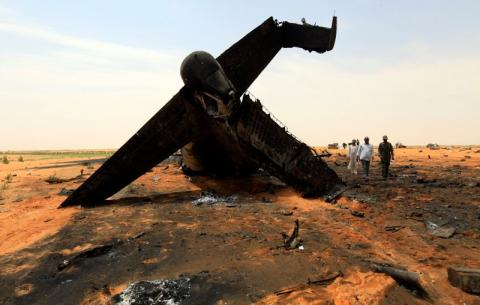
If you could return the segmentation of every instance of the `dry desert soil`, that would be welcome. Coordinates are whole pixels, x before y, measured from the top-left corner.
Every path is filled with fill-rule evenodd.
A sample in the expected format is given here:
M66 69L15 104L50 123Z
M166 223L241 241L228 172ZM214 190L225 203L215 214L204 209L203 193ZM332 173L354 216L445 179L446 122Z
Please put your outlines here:
M344 149L332 150L333 155L326 160L350 187L336 201L329 203L320 198L307 199L265 172L242 178L187 177L180 169L177 157L160 164L121 191L103 205L92 208L75 207L58 209L59 204L67 197L60 192L76 188L101 165L111 152L22 153L23 162L16 153L4 154L10 162L0 164L0 304L108 304L112 298L134 281L187 278L193 279L189 298L183 304L480 304L480 296L464 292L450 284L447 277L447 267L480 268L480 147L450 147L434 150L418 148L396 149L396 159L391 167L392 178L381 180L378 159L373 163L371 180L348 174ZM407 285L373 269L374 264L385 264L417 273L420 286ZM299 236L303 241L303 249L286 250L283 246L282 232L290 233L297 218L300 224ZM192 204L206 191L229 199L211 204ZM426 225L430 222L455 233L449 237L435 236Z

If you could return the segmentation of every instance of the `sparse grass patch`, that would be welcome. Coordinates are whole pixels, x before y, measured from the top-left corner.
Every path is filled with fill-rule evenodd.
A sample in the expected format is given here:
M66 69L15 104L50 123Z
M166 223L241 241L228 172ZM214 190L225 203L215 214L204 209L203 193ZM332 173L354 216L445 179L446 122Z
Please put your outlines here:
M0 151L0 163L2 160L2 155L9 156L15 160L21 155L24 159L26 158L22 156L30 156L27 160L45 160L52 159L75 158L82 158L82 159L103 157L107 158L111 156L115 151L111 150L99 151L85 151L79 150L81 151Z
M13 178L13 177L10 173L6 176L5 177L5 183L11 183Z
M56 184L63 183L64 181L64 180L56 176L56 174L52 174L54 175L50 175L45 181L50 184Z
M6 190L8 188L8 184L12 182L13 176L10 174L9 174L1 181L3 182L0 187L0 191Z
M87 161L83 161L85 162L82 162L82 165L86 167L88 169L94 169L94 167L92 163Z

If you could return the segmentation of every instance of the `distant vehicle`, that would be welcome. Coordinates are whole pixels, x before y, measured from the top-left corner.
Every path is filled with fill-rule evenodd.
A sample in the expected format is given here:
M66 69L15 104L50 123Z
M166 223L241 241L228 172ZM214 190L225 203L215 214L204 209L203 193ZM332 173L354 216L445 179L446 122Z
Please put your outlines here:
M404 145L400 142L397 142L395 145L396 148L406 148L408 147Z
M426 147L433 150L438 149L439 149L439 145L435 143L428 143Z
M333 144L328 144L328 148L331 149L338 149L339 144L337 143L331 143Z

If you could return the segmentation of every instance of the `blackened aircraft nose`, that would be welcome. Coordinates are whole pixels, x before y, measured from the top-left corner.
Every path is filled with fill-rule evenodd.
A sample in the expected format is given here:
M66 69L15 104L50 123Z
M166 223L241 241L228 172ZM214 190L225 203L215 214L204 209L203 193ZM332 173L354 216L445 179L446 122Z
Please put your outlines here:
M185 85L193 89L202 90L222 96L230 96L232 91L235 92L233 86L226 75L218 61L210 54L204 51L195 51L188 55L182 62L180 72L182 79Z

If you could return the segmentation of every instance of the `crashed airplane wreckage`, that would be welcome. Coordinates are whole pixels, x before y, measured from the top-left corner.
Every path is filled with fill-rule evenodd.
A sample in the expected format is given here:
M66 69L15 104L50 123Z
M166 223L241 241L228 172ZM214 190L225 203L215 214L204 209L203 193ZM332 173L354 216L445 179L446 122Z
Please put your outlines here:
M222 176L251 174L261 167L272 175L293 186L304 195L315 196L335 193L344 187L343 182L311 148L294 137L265 110L262 104L245 93L247 89L278 52L283 48L299 47L309 51L321 53L332 50L336 36L336 17L333 17L331 28L305 24L296 24L268 19L228 49L216 59L208 53L201 51L194 52L187 56L181 66L181 77L186 85L91 176L62 203L61 207L76 205L93 206L100 204L181 148L185 166L191 171Z

